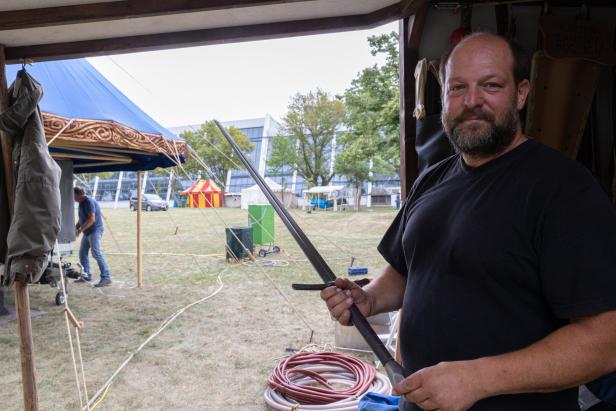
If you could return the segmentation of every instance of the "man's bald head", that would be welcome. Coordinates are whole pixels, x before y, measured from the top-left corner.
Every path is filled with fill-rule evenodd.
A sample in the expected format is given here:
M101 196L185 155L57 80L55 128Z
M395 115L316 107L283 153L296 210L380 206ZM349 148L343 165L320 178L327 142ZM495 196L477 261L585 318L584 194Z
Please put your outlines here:
M505 152L521 142L524 138L522 131L519 111L523 109L530 89L527 77L527 61L519 47L503 37L486 33L478 33L467 37L454 47L451 53L442 60L441 73L443 109L441 115L443 127L455 149L463 154L468 164L480 164Z
M482 46L501 48L507 50L511 63L511 71L516 85L525 79L529 79L530 69L530 61L528 56L520 46L512 40L502 36L486 32L477 32L467 36L454 46L448 53L444 54L441 58L439 69L440 78L442 87L446 84L447 66L452 55L457 51L463 52L467 48L479 45Z

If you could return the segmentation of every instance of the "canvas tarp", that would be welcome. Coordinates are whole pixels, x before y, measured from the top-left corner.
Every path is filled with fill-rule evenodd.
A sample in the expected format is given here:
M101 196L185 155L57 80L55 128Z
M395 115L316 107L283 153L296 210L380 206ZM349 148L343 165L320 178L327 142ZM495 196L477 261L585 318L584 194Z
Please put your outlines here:
M241 209L248 209L248 205L253 204L270 204L267 198L263 193L259 186L255 184L254 186L241 190ZM266 183L287 208L291 207L293 208L297 207L297 200L294 194L288 189L283 189L283 187L267 176L265 179Z
M171 167L178 161L183 162L189 151L188 147L184 141L159 124L123 94L88 62L84 59L37 62L28 67L28 72L45 88L45 94L39 104L43 117L43 125L47 140L54 139L50 146L51 155L56 159L69 159L73 161L75 172L85 172L153 170L157 167ZM7 79L14 78L21 65L7 65Z
M50 156L45 139L42 117L37 105L43 94L43 87L23 70L17 74L17 78L9 90L10 108L0 115L0 128L13 143L12 160L12 167L14 182L13 214L5 245L7 253L2 283L9 286L16 278L20 281L31 283L38 281L47 265L47 259L55 244L60 227L60 191L59 187L61 171L59 166ZM7 227L3 227L0 231L5 232Z

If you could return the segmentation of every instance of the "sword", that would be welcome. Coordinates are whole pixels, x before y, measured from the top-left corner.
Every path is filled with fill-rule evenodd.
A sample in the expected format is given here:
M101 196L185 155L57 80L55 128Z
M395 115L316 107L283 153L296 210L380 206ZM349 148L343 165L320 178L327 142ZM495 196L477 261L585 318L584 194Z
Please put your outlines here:
M246 157L239 147L218 121L214 120L216 125L262 191L291 234L321 278L324 283L329 283L335 281L336 277L332 270L283 205ZM363 337L384 367L391 382L394 385L402 381L409 374L394 359L360 310L353 304L350 308L352 322Z

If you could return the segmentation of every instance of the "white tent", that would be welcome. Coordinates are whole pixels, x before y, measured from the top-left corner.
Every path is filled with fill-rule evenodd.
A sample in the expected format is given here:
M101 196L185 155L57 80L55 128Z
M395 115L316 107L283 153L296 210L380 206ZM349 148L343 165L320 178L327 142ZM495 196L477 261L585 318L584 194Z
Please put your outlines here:
M241 190L241 209L247 209L249 204L269 204L269 201L259 186L255 184L254 186ZM282 202L284 203L285 207L297 207L297 201L294 194L288 189L283 189L283 187L267 176L265 182Z
M306 190L304 190L304 193L313 194L322 193L331 194L344 189L344 186L340 185L333 185L331 186L316 186Z
M328 199L332 200L333 206L333 210L337 212L338 206L338 199L344 197L340 197L338 193L344 189L344 186L340 185L333 185L329 186L316 186L309 189L303 191L303 202L302 206L304 210L310 204L310 199L314 198L319 199Z

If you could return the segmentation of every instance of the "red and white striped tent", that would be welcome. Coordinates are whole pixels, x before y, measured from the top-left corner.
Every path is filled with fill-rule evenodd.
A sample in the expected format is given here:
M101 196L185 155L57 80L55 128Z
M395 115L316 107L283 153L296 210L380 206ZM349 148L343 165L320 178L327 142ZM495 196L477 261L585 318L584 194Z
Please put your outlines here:
M189 189L178 193L182 195L187 195L187 208L210 208L212 207L217 208L222 207L222 193L220 188L211 180L200 179L193 184Z

